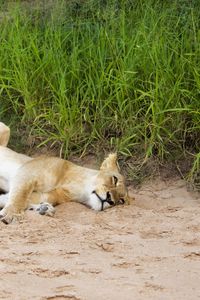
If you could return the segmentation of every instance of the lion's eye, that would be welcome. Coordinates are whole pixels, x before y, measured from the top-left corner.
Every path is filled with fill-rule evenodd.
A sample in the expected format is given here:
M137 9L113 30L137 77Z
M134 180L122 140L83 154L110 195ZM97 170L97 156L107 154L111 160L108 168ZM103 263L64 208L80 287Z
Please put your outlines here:
M118 178L115 176L113 176L113 184L116 186L118 182Z
M124 204L125 202L126 201L122 198L120 198L119 202L120 204Z

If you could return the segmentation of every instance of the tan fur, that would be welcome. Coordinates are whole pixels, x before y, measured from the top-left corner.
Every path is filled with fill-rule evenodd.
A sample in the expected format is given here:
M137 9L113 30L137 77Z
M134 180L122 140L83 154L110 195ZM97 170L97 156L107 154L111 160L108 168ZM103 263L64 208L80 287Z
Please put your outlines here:
M5 206L0 212L0 216L5 223L10 223L14 218L18 218L25 210L34 204L38 204L42 202L46 202L54 206L61 203L69 201L76 201L84 204L95 210L103 210L111 206L123 202L128 202L128 195L123 176L120 174L117 162L117 155L114 153L109 155L102 164L99 171L82 167L62 159L54 157L48 157L32 158L22 154L17 153L6 147L10 136L10 129L4 124L0 122L0 189L5 191L8 194L0 196L0 204L5 202Z
M0 145L5 146L7 146L10 136L10 128L5 125L4 123L0 122Z

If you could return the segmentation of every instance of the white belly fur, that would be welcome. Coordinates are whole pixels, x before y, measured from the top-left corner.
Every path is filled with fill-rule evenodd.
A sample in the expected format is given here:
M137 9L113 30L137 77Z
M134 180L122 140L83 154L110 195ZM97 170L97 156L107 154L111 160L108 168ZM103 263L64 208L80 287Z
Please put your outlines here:
M20 167L26 162L30 160L31 160L31 158L25 155L17 153L6 147L0 145L0 189L6 192L10 191L9 190L9 182L11 182L11 179L15 176L16 172L18 169Z

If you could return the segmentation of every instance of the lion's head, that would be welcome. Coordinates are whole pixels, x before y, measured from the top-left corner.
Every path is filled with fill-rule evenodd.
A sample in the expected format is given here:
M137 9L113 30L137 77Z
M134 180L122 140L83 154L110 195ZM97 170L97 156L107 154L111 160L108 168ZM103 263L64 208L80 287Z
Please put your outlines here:
M92 192L92 201L95 205L94 210L103 210L109 207L120 204L129 203L128 191L125 184L125 180L123 176L120 172L119 167L117 161L117 157L116 153L111 153L103 162L101 166L98 174L95 179L94 188Z

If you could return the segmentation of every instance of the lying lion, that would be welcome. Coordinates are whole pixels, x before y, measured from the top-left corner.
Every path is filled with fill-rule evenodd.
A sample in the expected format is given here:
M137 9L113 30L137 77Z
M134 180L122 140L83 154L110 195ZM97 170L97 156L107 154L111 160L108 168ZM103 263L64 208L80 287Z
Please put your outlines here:
M124 178L119 172L116 154L110 154L103 162L99 170L95 170L79 166L68 161L54 157L48 157L32 158L22 154L16 153L7 147L10 135L10 129L4 124L0 122L0 189L5 193L0 195L0 208L4 208L0 212L0 218L6 224L10 223L14 219L19 218L26 209L33 209L44 215L53 215L54 211L54 206L61 203L69 201L74 201L82 203L95 210L100 211L112 206L122 203L128 202L128 198L127 189L125 185Z

